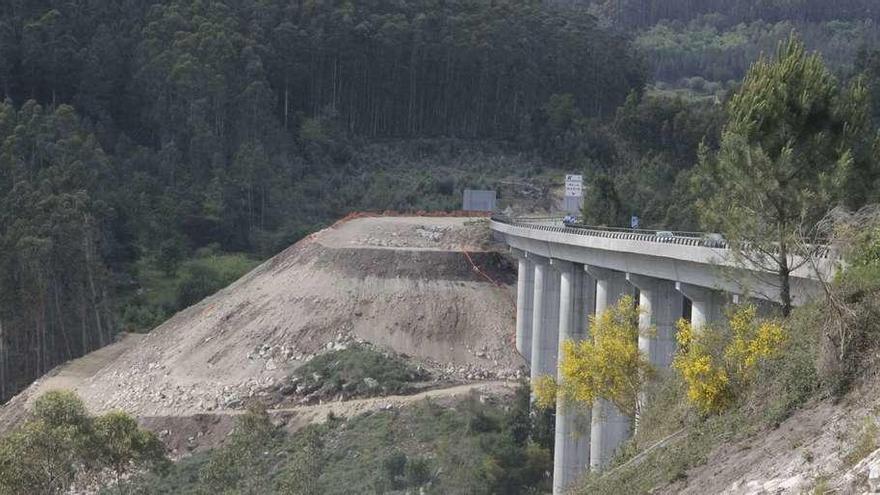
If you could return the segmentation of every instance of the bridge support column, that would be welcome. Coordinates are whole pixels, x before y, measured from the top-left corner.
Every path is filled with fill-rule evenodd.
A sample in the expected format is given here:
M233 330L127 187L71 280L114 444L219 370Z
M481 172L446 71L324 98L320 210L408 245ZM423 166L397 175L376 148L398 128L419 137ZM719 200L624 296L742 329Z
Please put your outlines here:
M532 335L534 288L534 278L535 272L534 265L531 260L527 258L525 252L513 251L518 258L518 271L516 317L516 349L529 365L531 361Z
M639 322L639 348L653 366L659 369L664 369L670 367L676 350L675 331L676 322L682 317L683 297L677 290L674 282L642 276L629 273L626 279L639 290L639 305L640 309Z
M723 298L719 292L715 290L684 283L680 282L676 282L676 289L691 301L691 324L694 329L699 329L714 321L718 320L721 316L724 304Z
M556 376L559 315L559 296L560 276L550 266L548 260L535 257L532 333L532 341L530 378L533 383L540 377L545 375Z
M553 489L554 495L562 494L589 467L591 424L591 409L586 406L568 403L558 396L556 406ZM588 331L587 311L594 307L594 281L585 271L582 265L553 259L552 263L561 273L558 342L558 358L561 363L563 344L569 340L577 342L586 338ZM557 380L562 380L561 369L557 369Z
M639 290L639 331L638 344L639 350L648 360L655 369L662 370L670 367L677 347L675 339L675 324L682 315L683 305L683 296L676 290L674 282L628 273L627 280ZM639 425L639 416L648 399L643 389L638 396L637 411L634 426L637 431Z
M632 428L632 420L621 412L608 401L600 399L593 404L591 419L590 464L592 471L599 471L607 465L621 444L631 436ZM632 293L631 288L627 282L624 273L607 270L589 266L588 273L596 279L596 289L595 312L598 315L610 308L623 296Z

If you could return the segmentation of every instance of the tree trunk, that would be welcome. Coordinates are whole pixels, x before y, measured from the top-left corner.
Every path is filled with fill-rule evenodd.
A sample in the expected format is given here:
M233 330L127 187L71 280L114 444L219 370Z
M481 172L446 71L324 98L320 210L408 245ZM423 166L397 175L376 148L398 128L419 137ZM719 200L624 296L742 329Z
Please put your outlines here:
M1 319L0 322L0 401L5 402L7 395L7 382L8 380L6 371L7 367L6 354L7 356L6 345L6 337L4 333L4 328Z
M84 356L89 350L89 339L87 327L87 306L85 296L85 290L83 287L80 291L80 307L81 329L81 343L82 347L81 351Z
M90 228L88 219L84 219L84 223L86 231L83 238L87 277L91 294L91 302L94 312L97 332L99 340L99 346L102 347L105 345L105 341L101 316L98 302L99 300L93 274L92 266L91 251L92 247L88 230Z
M60 332L65 348L65 359L68 360L72 358L72 352L70 342L67 334L59 296L58 283L53 284L53 290L56 318L58 326L58 331Z
M289 79L288 81L289 76L285 75L284 105L284 126L285 130L289 129Z
M790 281L790 274L791 270L788 261L788 247L785 242L781 242L780 245L778 274L780 285L780 300L782 307L783 316L787 317L790 315L792 308Z

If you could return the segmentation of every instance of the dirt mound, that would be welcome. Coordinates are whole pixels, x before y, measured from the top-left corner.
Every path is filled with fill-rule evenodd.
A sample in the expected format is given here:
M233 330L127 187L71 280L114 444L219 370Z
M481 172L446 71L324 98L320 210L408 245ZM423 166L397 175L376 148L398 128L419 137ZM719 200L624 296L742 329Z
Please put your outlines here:
M273 386L318 353L354 341L367 341L409 356L425 365L457 375L461 380L514 378L523 363L512 347L514 328L514 295L512 269L502 257L490 250L488 224L485 219L432 217L353 218L307 238L279 254L227 288L181 312L89 376L80 378L74 386L94 413L118 408L145 417L188 415L241 408L248 399ZM34 386L22 395L34 395Z

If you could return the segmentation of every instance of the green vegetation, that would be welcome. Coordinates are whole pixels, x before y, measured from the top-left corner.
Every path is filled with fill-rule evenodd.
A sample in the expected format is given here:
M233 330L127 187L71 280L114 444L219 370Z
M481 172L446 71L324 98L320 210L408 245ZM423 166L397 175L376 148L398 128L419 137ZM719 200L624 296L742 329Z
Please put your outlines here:
M494 186L501 177L537 174L543 165L536 152L556 141L545 111L558 94L583 118L603 118L644 85L644 68L625 37L599 24L585 9L551 6L523 0L431 2L288 2L280 0L12 1L0 13L0 241L0 324L5 342L0 348L0 401L59 363L107 344L120 329L147 330L177 310L211 293L250 264L244 258L261 259L354 210L458 209L463 188ZM209 246L215 254L209 263L201 252Z
M876 364L873 352L880 337L880 248L880 220L875 207L869 206L853 214L841 214L821 231L827 233L841 249L841 254L848 263L846 270L840 271L828 288L828 297L821 307L822 314L834 317L817 317L815 322L821 322L821 332L826 340L820 348L821 371L836 395L841 396L850 390L854 382Z
M716 413L724 410L752 384L758 367L781 356L790 332L777 319L757 318L757 308L751 304L730 309L728 321L719 328L694 328L685 320L679 320L677 334L678 350L672 365L687 385L688 400L703 413Z
M618 110L613 120L603 123L574 114L570 123L560 132L571 137L544 153L584 171L587 185L583 214L587 224L616 226L629 225L629 215L638 214L647 228L671 226L678 230L693 230L698 227L692 196L688 188L689 172L696 161L701 143L712 146L718 143L724 120L723 108L712 101L661 96L655 94L632 94Z
M752 66L742 86L728 103L728 119L717 155L705 150L692 181L702 226L706 231L723 232L741 265L777 274L778 294L786 317L792 309L790 274L804 263L792 260L791 256L810 257L812 244L805 237L834 204L862 205L872 192L863 190L864 184L872 184L877 176L877 160L871 153L872 136L866 114L866 90L858 80L849 88L841 90L819 56L807 54L802 43L793 37L780 45L775 60L762 58Z
M647 387L646 407L640 415L638 433L619 454L605 475L590 475L578 489L578 493L604 493L613 494L646 493L658 487L686 479L688 470L705 463L709 455L718 445L747 438L779 424L812 397L816 397L823 389L818 371L817 348L822 342L816 319L807 327L798 327L773 355L755 361L749 380L734 375L735 383L725 388L724 402L713 403L717 408L701 408L704 395L694 396L686 380L689 375L678 372L660 374L661 379ZM789 320L799 322L803 312L811 312L816 308L798 308ZM717 327L709 332L733 337L734 330L724 327ZM723 356L726 346L717 344L714 349Z
M564 342L559 367L562 379L558 386L558 392L564 401L590 407L599 399L607 400L623 413L633 417L638 414L638 394L654 371L647 359L638 349L638 309L631 296L623 296L614 307L590 318L590 337L578 342L570 340ZM554 404L554 399L545 396L546 392L536 389L535 393L538 404Z
M0 349L0 400L59 363L109 343L118 330L146 330L217 288L250 265L353 210L450 210L458 207L462 188L497 186L500 178L540 176L548 168L585 172L588 185L585 219L591 224L624 225L633 213L648 227L692 230L699 227L690 180L700 147L718 148L726 116L723 103L755 56L793 28L829 57L841 79L863 77L866 94L876 96L860 143L851 145L856 169L880 146L869 142L878 116L879 56L860 45L876 36L863 0L838 1L832 10L817 2L663 2L591 1L571 7L514 0L499 2L331 2L290 5L279 0L166 0L77 2L13 1L0 17L0 200L5 215L0 216L0 322L6 342ZM874 175L862 174L848 182L852 206L874 199ZM644 59L656 71L687 82L657 81L647 93Z
M653 77L664 86L687 88L703 94L723 95L741 80L754 60L762 54L773 52L778 43L789 37L792 32L799 32L809 49L821 52L837 75L846 75L857 52L865 47L875 46L880 38L877 13L871 0L847 0L831 3L820 0L769 0L758 2L751 0L708 0L697 2L686 0L588 0L591 11L608 22L635 34L635 45L644 56Z
M357 344L343 350L331 351L317 356L296 370L292 379L307 394L313 392L324 398L334 398L340 395L344 398L380 396L409 393L414 390L412 384L430 379L430 374L419 367L413 367L397 355L391 355L361 344Z
M677 361L678 373L660 374L663 379L649 386L645 410L641 414L638 432L605 475L589 477L579 489L579 493L641 493L684 479L688 469L703 464L712 450L719 444L743 441L777 427L811 399L832 399L844 396L864 379L873 380L878 364L875 356L880 344L877 333L880 311L878 292L880 218L875 207L853 214L838 213L820 229L840 246L847 266L828 287L829 297L794 309L789 317L781 320L757 320L751 311L739 310L728 324L705 329L700 336L702 352L730 378L720 407L700 408L704 396L691 394L693 377L686 372L695 356L692 342L681 350ZM875 418L868 418L855 424L844 439L843 457L844 467L851 467L877 448L880 436ZM821 488L826 482L820 479L816 484L816 493L824 493ZM784 340L778 326L781 322Z
M589 0L595 12L608 17L622 25L630 27L641 27L652 26L663 20L676 20L687 22L706 16L714 17L720 26L732 26L761 19L771 23L786 19L801 22L814 22L836 19L842 20L865 19L880 20L880 14L873 10L872 0L843 0L830 4L823 0L768 0L757 3L752 0L704 0L697 2L686 0Z
M880 35L876 22L861 18L844 21L835 19L815 23L787 20L771 23L762 20L726 27L716 16L706 16L687 23L665 20L638 33L635 45L645 54L658 81L704 94L724 96L725 92L734 88L747 72L751 64L763 54L772 53L779 42L786 39L793 32L798 32L809 48L821 52L835 73L844 74L850 70L850 65L861 47L876 45Z
M549 474L551 470L551 450L529 440L530 431L528 387L522 386L512 401L502 405L489 400L485 402L474 396L449 406L426 401L405 409L373 412L345 421L330 417L326 425L312 426L291 436L272 426L264 410L254 409L240 419L233 434L223 446L209 453L202 453L174 465L166 472L144 474L113 489L105 490L106 494L294 493L323 494L425 492L491 494L540 493L549 490Z
M686 479L688 469L705 463L710 453L720 443L749 433L747 420L738 413L731 412L720 416L713 416L703 420L695 420L688 417L688 423L684 432L667 440L664 444L646 453L643 457L628 464L626 462L640 450L652 446L666 438L643 433L657 426L665 427L669 426L673 418L668 418L659 424L649 421L646 416L640 423L641 434L634 439L632 444L620 455L603 475L590 474L575 492L581 494L599 493L613 495L619 495L639 493L650 493L652 489ZM684 395L671 397L685 402Z
M124 305L122 320L123 328L130 331L139 331L150 330L178 311L198 302L202 299L225 287L256 267L258 262L245 254L215 252L211 247L198 250L192 258L186 260L154 259L141 259L135 266L135 273L141 285L141 290L131 295Z
M65 493L75 483L86 485L110 473L116 477L128 473L134 473L147 469L161 472L168 466L162 444L153 434L140 429L134 419L123 413L113 412L97 417L88 416L82 402L71 392L49 392L36 400L32 418L0 440L0 494L16 495L26 493L57 494Z
M864 422L855 433L855 437L852 448L846 455L843 460L844 466L851 467L872 453L880 447L880 429L874 419L870 418L866 418Z

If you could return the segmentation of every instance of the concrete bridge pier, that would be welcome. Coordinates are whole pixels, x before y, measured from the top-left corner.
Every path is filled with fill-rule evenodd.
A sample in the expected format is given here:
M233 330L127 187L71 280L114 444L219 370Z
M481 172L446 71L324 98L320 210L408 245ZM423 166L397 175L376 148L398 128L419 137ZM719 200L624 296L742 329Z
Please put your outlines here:
M551 266L548 259L535 256L533 260L534 266L534 287L532 321L532 338L530 378L533 384L539 377L547 375L556 377L559 321L559 303L560 277Z
M683 295L677 291L674 282L628 273L627 280L639 290L639 349L648 358L650 363L657 369L665 369L670 367L676 350L675 329L676 322L683 316Z
M712 289L697 286L681 282L676 282L676 289L691 301L691 324L694 329L702 328L714 321L721 319L726 301L720 292Z
M676 290L674 282L629 273L625 276L629 282L639 290L639 329L638 346L640 351L655 369L662 370L670 368L677 346L675 338L676 323L683 313L683 296ZM638 407L634 425L636 430L639 426L639 412L644 407L647 401L646 393L641 391L638 398Z
M591 411L587 407L575 404L569 404L558 396L556 407L553 494L562 494L588 468L590 459ZM553 259L551 263L559 272L561 277L560 286L559 324L557 357L561 363L563 344L568 340L579 342L588 336L588 323L587 312L594 308L594 281L585 271L583 265ZM561 369L557 369L557 380L562 381Z
M608 401L601 399L593 403L591 422L590 457L590 466L592 471L599 471L607 465L621 444L631 436L632 430L632 420L621 412ZM632 295L632 287L628 284L624 273L590 266L586 269L590 275L596 279L595 314L600 314L615 304L623 295Z
M510 250L518 259L518 269L516 315L516 349L529 365L531 362L534 285L534 264L527 254L518 250Z
M760 314L773 314L779 288L765 279L768 273L757 268L744 268L731 261L727 247L692 236L662 236L657 232L639 232L602 228L573 228L554 218L515 218L493 217L490 222L492 234L507 244L519 259L516 347L531 366L530 378L533 382L544 375L558 376L558 361L561 341L584 338L588 330L587 313L600 313L618 302L620 296L637 291L640 310L638 347L656 368L669 368L675 352L675 322L689 310L693 327L698 330L723 317L724 307L738 298L755 297ZM557 401L554 495L560 493L589 464L591 470L598 471L605 467L623 442L630 436L637 418L626 417L611 404L600 400L579 410ZM815 265L803 266L792 273L792 296L799 305L822 293L820 280L814 269L827 276L837 271L837 261L832 254ZM733 269L739 281L722 276L718 267ZM641 393L635 415L647 397ZM584 423L590 423L588 440ZM581 270L581 266L587 266L586 275Z

